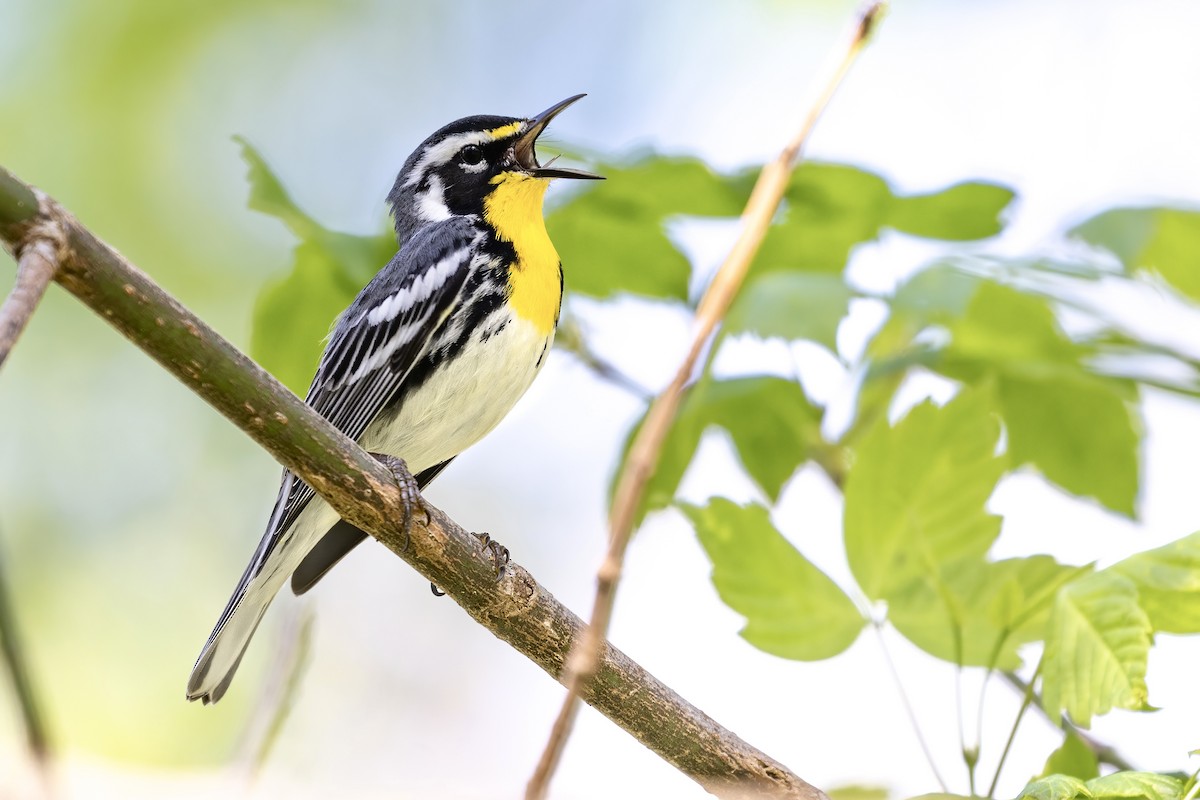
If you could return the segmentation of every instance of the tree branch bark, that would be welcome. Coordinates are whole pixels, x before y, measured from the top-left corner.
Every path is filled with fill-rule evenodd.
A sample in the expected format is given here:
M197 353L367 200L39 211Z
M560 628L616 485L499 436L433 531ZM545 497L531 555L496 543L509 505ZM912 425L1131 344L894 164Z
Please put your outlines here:
M83 226L50 198L35 192L0 167L0 238L12 253L21 253L32 229L60 234L56 280L308 483L347 520L372 535L454 599L473 618L559 680L572 643L582 634L583 623L514 562L497 582L490 555L480 549L477 539L432 506L428 526L418 513L407 548L398 522L403 518L398 488L385 468ZM709 718L606 641L595 677L583 689L581 698L711 793L728 798L772 797L828 800L823 793Z
M18 262L15 284L0 307L0 366L2 366L32 317L33 313L54 276L62 242L53 229L39 227L34 217L21 224L12 224L13 229L20 231L22 245L12 251ZM36 209L36 198L15 190L5 192L0 199L12 202L11 213L19 216L24 209ZM6 215L0 214L0 225L11 224Z

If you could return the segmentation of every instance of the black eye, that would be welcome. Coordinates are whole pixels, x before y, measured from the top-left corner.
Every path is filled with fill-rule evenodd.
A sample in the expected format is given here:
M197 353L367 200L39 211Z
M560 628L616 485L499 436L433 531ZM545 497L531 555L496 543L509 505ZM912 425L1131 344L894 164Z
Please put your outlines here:
M460 152L460 160L467 165L475 165L480 163L483 159L483 154L481 148L476 145L466 145Z

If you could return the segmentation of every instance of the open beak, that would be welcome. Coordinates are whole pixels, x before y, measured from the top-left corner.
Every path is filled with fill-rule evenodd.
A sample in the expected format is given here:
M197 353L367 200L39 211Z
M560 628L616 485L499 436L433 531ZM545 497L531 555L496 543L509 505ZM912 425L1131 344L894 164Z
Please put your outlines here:
M512 149L513 157L519 166L534 177L545 178L567 178L601 180L603 176L581 170L559 167L543 166L538 163L535 151L535 144L538 137L551 121L563 110L586 95L578 94L559 102L528 121L528 127L515 142Z

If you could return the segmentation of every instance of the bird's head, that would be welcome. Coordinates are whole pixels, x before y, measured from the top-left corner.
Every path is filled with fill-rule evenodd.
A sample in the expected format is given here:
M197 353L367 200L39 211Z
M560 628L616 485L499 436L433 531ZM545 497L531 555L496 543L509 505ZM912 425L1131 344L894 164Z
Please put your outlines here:
M487 198L502 187L528 186L540 196L551 178L599 179L603 177L584 171L540 164L535 153L536 140L555 116L585 95L580 94L559 102L535 117L523 118L482 115L463 118L443 127L425 140L407 159L387 199L393 211L398 239L402 242L419 226L455 215L483 214Z

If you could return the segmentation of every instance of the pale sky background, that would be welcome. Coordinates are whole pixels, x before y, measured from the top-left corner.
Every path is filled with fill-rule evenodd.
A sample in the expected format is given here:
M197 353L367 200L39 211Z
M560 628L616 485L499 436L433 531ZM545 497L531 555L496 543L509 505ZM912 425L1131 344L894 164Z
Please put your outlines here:
M847 4L685 2L581 4L568 8L546 1L517 10L473 1L427 28L379 2L375 22L321 20L318 36L283 12L267 13L207 43L194 56L195 72L230 76L220 88L182 89L156 135L185 144L207 173L186 201L241 207L246 191L230 134L244 134L263 151L303 206L328 225L374 231L394 170L418 141L445 122L468 113L531 114L576 91L591 95L554 122L554 139L610 152L648 145L732 168L769 159L800 123L813 79L846 30ZM1061 228L1113 204L1166 201L1200 205L1199 3L1185 1L897 1L814 135L808 154L876 169L905 191L929 190L969 177L1004 181L1020 192L1010 230L987 250L1025 254L1045 246ZM563 694L545 674L480 628L372 542L333 571L309 600L317 615L313 658L304 690L254 795L477 798L519 797ZM870 629L843 657L811 665L763 655L736 636L743 620L717 600L703 552L680 517L654 517L631 546L612 634L612 642L707 713L823 789L853 783L888 786L898 798L936 790ZM603 546L606 487L623 434L639 411L637 403L557 352L529 394L493 435L457 461L427 494L466 528L490 531L561 600L586 612ZM1006 518L997 556L1047 552L1074 563L1111 561L1199 530L1200 409L1173 397L1148 393L1140 524L1066 497L1030 474L1006 479L991 503ZM1097 721L1095 732L1147 769L1180 768L1200 742L1200 701L1194 679L1200 641L1161 636L1151 655L1149 681L1156 714L1113 713ZM613 725L585 708L554 784L554 798L708 796ZM628 301L613 308L584 307L599 349L651 387L662 386L682 354L689 332L684 318ZM954 711L945 698L955 671L889 634L887 641L951 791L966 793ZM835 579L850 584L839 537L840 499L813 469L793 479L774 518L782 530ZM1200 316L1150 291L1109 299L1145 331L1200 348ZM865 287L886 288L923 261L930 249L893 235L859 254L850 274ZM754 497L719 436L710 436L685 484L686 497ZM113 777L110 767L78 753L67 782L88 797L157 796L174 776ZM1015 796L1058 739L1039 715L1030 713L1006 769L999 796ZM262 509L212 514L244 531L219 540L251 553L272 498L276 471L248 443L238 453L252 462ZM1018 702L997 682L984 709L983 775L989 777ZM835 397L845 383L835 364L799 349L816 396ZM453 51L492 46L498 29L517 45L487 69ZM863 305L841 331L842 350L855 353L877 315ZM280 253L291 245L276 223L251 214L247 228ZM696 232L708 268L719 261L732 230ZM196 793L225 791L233 779L197 775ZM181 702L191 650L179 651L179 691L161 702ZM904 394L908 402L942 387L916 383ZM225 591L188 601L221 610ZM255 644L260 661L273 633L268 622ZM251 675L240 675L233 692L254 692ZM967 675L967 697L977 696L978 675ZM233 713L220 705L194 714Z

